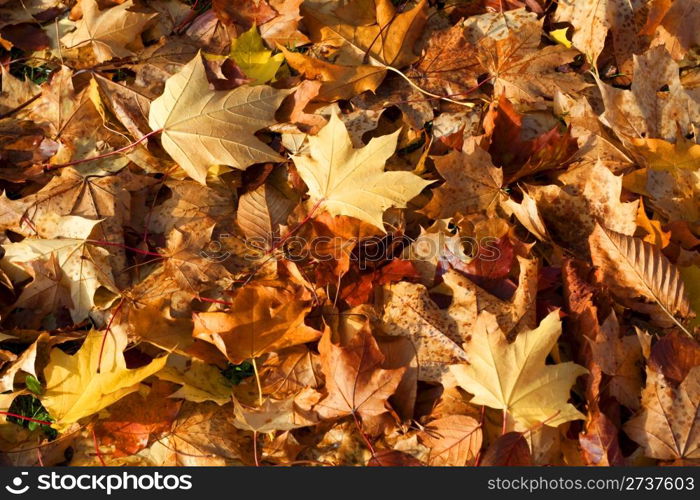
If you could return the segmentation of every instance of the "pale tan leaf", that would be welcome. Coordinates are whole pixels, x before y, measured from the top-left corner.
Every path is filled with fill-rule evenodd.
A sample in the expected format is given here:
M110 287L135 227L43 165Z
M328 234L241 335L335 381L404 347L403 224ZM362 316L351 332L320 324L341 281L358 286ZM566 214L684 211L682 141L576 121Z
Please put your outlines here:
M157 17L157 13L141 13L128 10L134 6L133 1L129 0L116 6L100 11L96 0L82 0L81 5L83 17L78 23L75 31L64 36L60 41L68 48L72 48L90 44L98 61L102 62L117 57L127 57L133 55L133 51L128 49L129 46L142 47L140 35L152 18Z
M282 158L253 135L256 131L273 123L274 113L289 91L275 89L266 85L242 86L230 91L210 91L201 56L198 54L176 74L167 80L164 93L150 104L149 124L153 130L162 129L161 137L164 148L192 178L204 184L208 168L215 165L229 165L242 170L254 163L268 161L275 162Z
M646 386L642 394L643 409L633 418L625 424L624 429L629 436L641 445L648 456L664 460L685 459L700 459L700 367L694 367L678 387L674 387L660 374L648 368Z

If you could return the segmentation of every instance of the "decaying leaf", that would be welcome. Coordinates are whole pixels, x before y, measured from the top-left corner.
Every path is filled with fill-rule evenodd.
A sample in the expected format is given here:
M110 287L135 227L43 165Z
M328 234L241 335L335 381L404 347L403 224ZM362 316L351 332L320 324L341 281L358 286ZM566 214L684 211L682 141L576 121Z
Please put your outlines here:
M642 411L625 425L625 431L636 441L642 445L649 456L666 460L697 459L700 455L700 441L698 421L700 417L698 404L700 400L699 367L694 367L678 387L671 386L662 375L651 370L647 370L647 381L642 397Z

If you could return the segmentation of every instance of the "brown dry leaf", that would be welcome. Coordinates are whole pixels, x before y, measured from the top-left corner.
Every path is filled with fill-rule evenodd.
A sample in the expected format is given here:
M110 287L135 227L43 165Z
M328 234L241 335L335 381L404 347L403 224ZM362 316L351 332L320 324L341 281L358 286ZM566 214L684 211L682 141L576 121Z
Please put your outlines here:
M95 425L94 429L101 445L114 445L115 449L114 453L115 457L132 455L149 446L161 435L170 429L171 425L177 416L182 402L168 397L174 391L174 386L166 382L155 381L146 395L139 392L133 393L107 408L108 416L99 420Z
M235 23L240 25L243 31L247 31L253 24L260 25L274 18L276 13L267 0L212 0L212 8L218 18L225 23Z
M408 337L415 346L418 360L419 380L439 382L446 371L448 365L468 359L461 346L465 339L471 321L464 322L463 327L450 317L448 312L440 309L430 298L427 289L421 285L401 282L391 286L388 290L388 299L384 309L383 324L383 331L390 335L398 335ZM463 314L471 312L472 319L477 316L475 299L457 288L459 296L454 299L459 306ZM448 274L444 279L449 280L454 274Z
M625 150L619 140L615 137L615 133L603 125L597 114L593 109L589 98L578 99L559 93L555 98L555 112L564 117L571 128L572 135L576 138L579 148L575 161L586 164L594 164L600 162L614 173L618 175L633 163L630 153Z
M552 98L557 91L572 93L582 90L587 85L573 74L558 71L558 67L572 61L577 52L559 45L539 48L542 34L542 22L537 20L536 14L527 12L523 9L500 13L490 13L468 18L465 22L465 30L467 41L477 45L477 56L481 64L489 73L493 81L495 95L504 97L519 103L535 103L544 98Z
M308 79L318 80L322 83L317 99L323 101L330 102L342 99L348 99L366 91L375 91L386 75L386 69L380 66L364 65L339 65L317 59L298 53L290 52L280 47L287 62L290 66L304 75Z
M671 239L671 232L663 231L661 221L649 219L646 213L642 199L640 199L640 202L636 221L637 225L647 233L644 240L661 249L667 247Z
M21 372L32 375L37 378L36 368L37 362L38 349L42 344L46 344L49 338L47 333L42 332L38 338L17 356L13 356L7 363L3 363L2 369L0 372L0 392L14 391L14 383L16 375Z
M700 458L700 426L698 422L700 418L700 366L690 370L683 382L677 387L671 386L662 375L651 369L647 369L647 381L642 396L642 410L632 419L627 422L624 427L626 433L643 447L648 456L665 460L696 459Z
M269 355L260 369L263 393L279 398L298 393L306 387L317 388L321 386L322 382L320 363L318 355L313 353L305 346L294 346Z
M605 229L597 224L589 239L591 255L594 264L601 269L605 283L621 300L629 302L639 298L649 301L686 333L690 334L675 316L677 314L684 318L691 314L690 307L678 269L655 247L641 240Z
M646 169L630 173L625 179L632 190L651 197L654 205L670 220L681 220L693 223L700 220L700 145L681 138L672 143L659 139L635 139L631 141L636 152L644 163ZM634 180L637 175L640 180L640 185L638 190Z
M218 185L204 186L191 180L171 180L164 183L169 195L163 203L153 209L149 221L149 231L167 235L175 228L194 227L200 226L207 227L215 225L223 220L234 219L234 213L232 197L230 192Z
M480 465L487 466L529 466L533 465L533 461L530 450L530 446L522 433L516 432L508 432L493 442L484 455Z
M321 365L326 381L327 396L316 405L315 409L323 419L336 418L349 415L358 416L365 420L373 420L389 411L387 400L396 391L406 368L387 370L381 368L384 358L368 328L362 328L344 344L334 344L331 340L330 329L325 333L319 344L319 351L321 355Z
M604 49L607 33L611 31L612 45L617 63L622 71L633 54L639 53L645 46L644 40L639 33L644 23L645 5L645 0L563 0L558 5L555 17L557 21L570 23L575 27L572 39L573 46L582 52L592 64L596 65L599 56Z
M588 251L586 240L581 237L591 234L597 223L625 235L633 235L637 227L636 222L639 202L620 202L623 178L615 175L599 162L592 165L585 165L572 169L557 178L564 185L527 186L527 190L537 203L537 207L547 228L556 242L573 250L579 255L586 255Z
M418 86L433 93L450 97L451 99L460 100L473 98L478 76L484 72L478 59L474 57L476 49L466 39L463 26L458 25L433 33L430 37L421 60L409 74Z
M322 43L338 51L336 61L340 64L358 65L366 63L368 59L376 64L400 68L413 62L417 57L413 51L413 47L420 36L427 17L427 0L420 0L414 8L398 13L390 0L375 0L375 22L369 25L354 25L354 16L344 19L338 9L332 14L318 9L313 5L303 4L302 9L305 23L310 32L310 36L313 41Z
M310 42L307 36L298 30L298 25L301 18L299 10L303 0L269 0L270 6L275 9L277 15L259 26L260 36L272 47L279 45L287 47L296 47Z
M530 196L527 191L523 191L523 198L520 204L509 198L502 202L502 206L511 211L522 225L531 233L541 241L546 242L551 240L544 222L538 210L535 199Z
M22 80L12 75L3 65L0 69L0 74L2 78L2 85L0 95L0 114L4 114L21 106L28 102L33 98L40 93L40 87L28 78Z
M598 364L601 370L610 377L607 388L609 393L621 403L631 409L635 410L639 408L639 396L642 384L641 358L642 354L638 338L634 335L619 337L619 326L617 318L612 312L601 325L595 340L591 344L591 353L594 363Z
M652 36L651 46L663 45L675 60L681 60L692 47L700 45L700 38L696 27L700 21L700 6L692 0L678 0L671 2L667 0L651 0L649 17L640 34Z
M47 239L35 238L26 238L20 242L3 245L5 256L0 265L14 283L32 277L34 272L33 263L42 262L50 269L52 258L57 260L61 270L60 286L67 288L71 302L69 309L73 321L81 321L87 318L91 308L106 308L114 301L118 293L108 260L109 254L104 248L90 244L90 236L99 222L76 216L54 217L53 235L45 235ZM43 277L40 274L35 284L36 289L26 293L30 295L50 285L47 280L55 282L57 277L51 280L51 275Z
M52 73L50 79L41 85L41 97L27 109L27 115L40 124L47 123L51 134L55 137L66 125L73 115L78 104L78 98L72 81L73 71L64 65L58 70Z
M238 364L250 358L255 358L265 353L315 340L322 336L320 332L304 324L304 319L312 307L308 303L301 300L295 294L285 290L256 284L251 284L238 289L234 294L230 312L207 312L195 314L193 336L216 346L233 364Z
M626 464L618 439L618 429L605 414L599 411L595 411L588 418L586 424L586 432L579 435L579 440L585 461L587 465L598 466L622 466Z
M80 5L83 17L77 24L77 29L61 38L61 43L68 48L74 48L89 44L93 51L98 62L103 62L116 57L127 57L135 54L128 46L135 50L142 46L140 35L152 19L156 17L157 13L141 13L130 10L134 5L133 1L129 0L118 5L104 10L99 10L97 0L82 0Z
M279 236L280 226L285 223L295 204L295 200L291 199L273 183L268 181L253 191L247 192L240 197L237 214L237 222L248 240L257 247L264 250L269 250Z
M420 441L430 449L428 464L432 466L458 466L473 465L482 446L482 431L479 422L472 417L461 415L452 415L431 422L419 435Z
M678 66L670 57L664 47L655 47L642 55L634 56L634 67L633 74L638 78L633 78L630 90L616 88L598 80L598 86L602 95L605 111L600 117L602 123L610 127L621 140L626 141L639 138L657 138L673 142L677 137L691 134L700 127L700 103L695 95L684 88L679 79Z
M148 124L148 119L150 104L150 100L147 96L132 88L119 82L115 82L98 74L94 74L93 77L100 91L100 95L115 116L135 139L139 139L150 131Z
M485 212L492 215L500 199L504 197L502 191L503 175L502 170L494 166L491 162L490 155L473 141L468 141L462 151L452 151L445 156L433 157L437 170L445 180L444 184L432 190L433 197L429 203L422 209L427 216L436 219L442 219L451 217L458 213L468 213Z
M671 332L654 343L650 356L648 356L649 364L654 370L663 375L666 380L673 384L680 384L694 367L700 365L700 345L694 340L675 332Z
M266 399L259 407L249 407L242 404L234 399L234 425L240 429L260 433L269 433L275 431L284 431L314 425L319 422L315 419L310 419L303 415L297 408L294 402L294 397L280 400Z
M151 447L151 453L156 462L150 465L169 466L205 466L244 465L252 463L252 459L247 451L251 446L249 438L241 431L235 427L232 407L228 405L222 406L209 402L197 404L184 402L177 418L164 437Z

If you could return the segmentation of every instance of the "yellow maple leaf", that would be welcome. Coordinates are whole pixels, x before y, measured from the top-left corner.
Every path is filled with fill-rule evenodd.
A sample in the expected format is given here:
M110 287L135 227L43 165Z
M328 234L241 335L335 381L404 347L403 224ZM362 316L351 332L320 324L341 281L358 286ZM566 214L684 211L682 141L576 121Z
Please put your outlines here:
M311 203L315 203L333 215L342 215L351 216L374 225L379 228L383 227L382 218L383 212L390 207L405 207L407 202L420 193L425 187L433 182L424 180L410 172L396 171L384 172L384 164L395 151L399 132L374 138L364 148L354 149L344 123L334 114L327 125L315 136L309 136L309 155L292 157L300 175L309 188Z
M127 369L123 352L127 342L125 336L92 330L88 335L80 349L74 355L70 355L55 347L51 352L49 362L44 370L46 389L41 398L41 402L55 420L51 427L61 430L85 417L92 415L127 395L138 390L140 381L164 368L168 356L155 359L145 366L134 369Z
M561 29L557 29L549 32L549 33L553 40L567 48L572 48L572 42L567 38L567 34L568 28L563 28Z
M451 370L459 386L475 396L470 402L504 410L519 428L529 428L540 423L554 427L571 420L583 419L584 415L568 402L570 389L577 377L588 372L583 366L569 362L545 366L545 361L561 333L561 324L558 311L553 311L533 330L520 332L513 343L508 343L497 327L491 315L481 313L470 342L464 345L471 364L452 365Z
M249 30L242 34L231 42L230 56L245 74L249 78L253 80L252 84L261 84L274 80L276 74L284 60L284 54L280 53L272 55L272 51L266 49L255 25Z
M277 89L264 85L251 86L244 85L229 91L210 91L203 62L199 53L180 70L166 81L164 93L150 104L149 124L153 130L162 129L161 139L164 148L189 176L205 185L208 168L214 165L229 165L242 170L252 164L266 161L275 162L282 158L255 137L254 132L274 123L274 114L283 99L290 91Z

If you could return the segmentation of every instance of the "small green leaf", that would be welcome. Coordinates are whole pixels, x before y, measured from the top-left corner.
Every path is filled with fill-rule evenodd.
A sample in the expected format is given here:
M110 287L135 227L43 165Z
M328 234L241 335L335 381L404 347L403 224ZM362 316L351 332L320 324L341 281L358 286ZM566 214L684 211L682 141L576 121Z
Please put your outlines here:
M28 375L25 380L25 384L28 390L37 395L41 395L43 393L43 389L41 384L36 377L32 375Z

